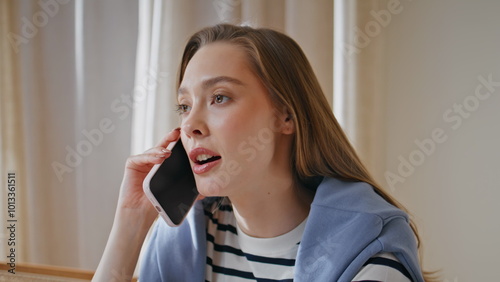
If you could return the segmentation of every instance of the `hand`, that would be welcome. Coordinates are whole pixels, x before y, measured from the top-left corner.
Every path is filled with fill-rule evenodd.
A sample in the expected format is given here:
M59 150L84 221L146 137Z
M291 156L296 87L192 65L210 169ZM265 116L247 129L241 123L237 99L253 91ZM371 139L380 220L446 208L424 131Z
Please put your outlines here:
M178 127L169 133L154 147L146 151L142 154L131 156L127 159L125 169L124 177L121 185L118 206L118 211L125 209L134 210L144 214L146 221L153 221L157 214L156 210L147 198L143 191L143 181L154 165L162 163L165 159L169 157L171 152L165 148L171 143L179 139L180 134L180 130Z

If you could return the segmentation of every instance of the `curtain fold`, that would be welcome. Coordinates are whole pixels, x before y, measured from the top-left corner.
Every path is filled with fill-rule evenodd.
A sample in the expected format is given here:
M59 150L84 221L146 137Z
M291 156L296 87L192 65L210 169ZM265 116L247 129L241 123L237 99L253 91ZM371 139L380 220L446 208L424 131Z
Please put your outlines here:
M384 56L384 34L383 27L374 17L374 13L387 6L387 0L335 0L335 25L334 76L335 93L333 102L335 115L363 161L378 182L383 184L383 174L385 170L385 122L386 86L384 82L385 63Z
M20 262L65 266L89 269L95 268L102 253L113 218L124 162L130 151L131 112L133 107L127 103L133 89L134 66L137 38L137 5L116 0L106 1L1 1L2 41L1 63L2 67L1 83L2 163L2 178L7 175L3 170L16 170L19 180L17 199L20 229L16 229L17 249ZM13 36L19 40L12 47L7 35ZM1 210L7 210L2 189Z
M2 189L0 193L2 230L0 234L0 252L3 261L11 262L12 258L17 262L29 261L28 251L25 247L27 243L28 225L24 219L26 214L26 207L25 203L26 195L25 155L23 149L23 115L22 96L20 76L20 63L18 53L12 31L17 30L17 23L14 18L18 10L18 4L14 1L0 1L0 48L0 174L0 181Z

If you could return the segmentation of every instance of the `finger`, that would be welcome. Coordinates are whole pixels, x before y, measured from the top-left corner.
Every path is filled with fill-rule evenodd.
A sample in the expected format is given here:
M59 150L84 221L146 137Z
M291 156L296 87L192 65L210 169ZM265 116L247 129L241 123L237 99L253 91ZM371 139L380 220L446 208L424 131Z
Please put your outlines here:
M165 136L157 143L155 147L161 147L165 148L167 147L169 143L176 141L177 141L180 135L180 128L176 128L170 132Z
M156 147L151 149L146 153L129 157L127 160L127 168L133 169L138 171L145 172L149 171L154 164L159 164L163 162L167 158L171 156L171 152L160 147Z
M171 151L165 148L161 147L154 147L142 154L145 155L150 155L154 157L160 157L158 158L169 157L167 156L171 154Z
M154 147L145 151L143 154L148 154L152 153L163 154L167 153L170 154L171 152L170 150L164 147Z

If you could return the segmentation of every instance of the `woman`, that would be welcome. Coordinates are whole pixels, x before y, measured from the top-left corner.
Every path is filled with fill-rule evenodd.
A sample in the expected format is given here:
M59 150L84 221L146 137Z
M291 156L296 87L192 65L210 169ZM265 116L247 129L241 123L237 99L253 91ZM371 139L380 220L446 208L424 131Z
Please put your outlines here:
M268 29L256 29L223 24L201 30L191 37L185 49L179 73L178 110L181 116L181 128L171 132L153 148L140 155L130 157L127 162L114 223L104 254L95 276L95 281L108 281L118 274L127 276L133 273L144 237L158 214L142 193L142 182L152 166L169 157L168 144L180 138L190 158L198 189L205 199L199 199L180 227L169 227L162 219L156 222L141 268L140 281L247 281L251 279L263 281L424 281L418 260L418 236L402 207L379 188L361 163L335 119L311 67L299 46L284 34Z

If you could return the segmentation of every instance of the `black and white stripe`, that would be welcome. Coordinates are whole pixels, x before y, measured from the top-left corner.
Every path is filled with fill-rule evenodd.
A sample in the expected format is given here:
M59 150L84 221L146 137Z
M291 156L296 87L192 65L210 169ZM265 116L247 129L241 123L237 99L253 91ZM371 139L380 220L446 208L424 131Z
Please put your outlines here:
M404 266L403 266L393 254L387 253L383 253L375 256L369 259L363 266L363 267L353 280L353 282L371 282L369 281L377 282L412 282L411 276Z
M219 206L217 213L213 214L206 211L207 221L207 250L206 281L292 281L295 262L296 251L291 253L287 250L281 255L274 256L264 255L258 252L247 251L243 251L245 248L241 246L242 235L238 236L238 229L231 206L227 205ZM293 242L291 249L298 248L297 242Z

